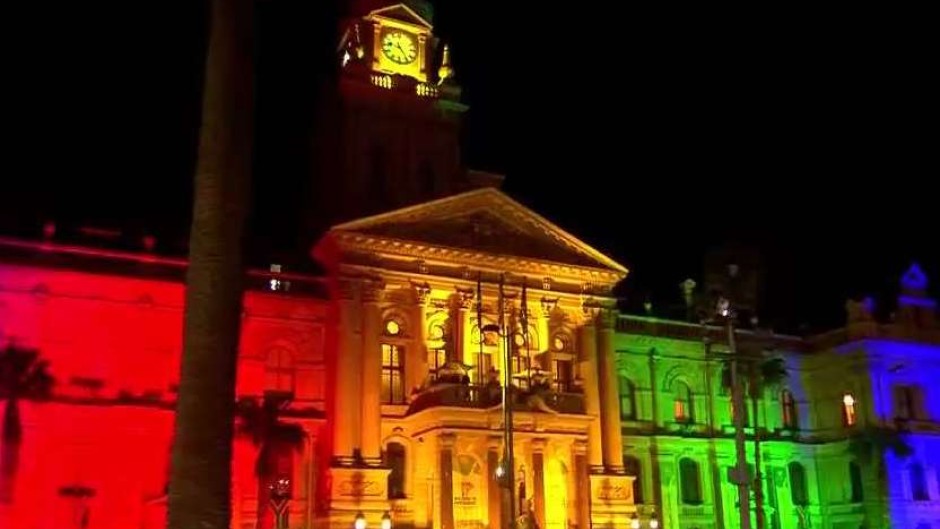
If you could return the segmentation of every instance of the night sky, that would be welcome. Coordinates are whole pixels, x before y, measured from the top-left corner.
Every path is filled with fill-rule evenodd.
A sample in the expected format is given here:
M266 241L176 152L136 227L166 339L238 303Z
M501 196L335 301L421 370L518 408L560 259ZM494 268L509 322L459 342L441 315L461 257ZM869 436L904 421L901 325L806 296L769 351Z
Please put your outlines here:
M675 5L656 8L609 2L549 3L444 0L437 9L437 32L452 44L453 58L470 109L465 128L465 163L470 167L506 174L506 192L632 268L621 293L634 308L649 298L662 310L678 301L678 282L701 275L706 250L735 240L758 249L766 266L765 319L784 331L825 328L840 323L845 297L867 294L893 298L898 275L915 259L940 283L940 255L936 207L938 95L936 61L921 14L910 12L835 10L684 11ZM157 234L165 250L182 247L188 225L205 35L205 8L202 2L74 4L49 8L22 5L6 15L16 34L7 36L5 119L8 141L0 228L8 234L35 235L46 218L65 225L91 224ZM297 246L316 95L331 73L337 3L323 0L267 0L258 4L258 133L250 253L255 262L296 261L305 257Z

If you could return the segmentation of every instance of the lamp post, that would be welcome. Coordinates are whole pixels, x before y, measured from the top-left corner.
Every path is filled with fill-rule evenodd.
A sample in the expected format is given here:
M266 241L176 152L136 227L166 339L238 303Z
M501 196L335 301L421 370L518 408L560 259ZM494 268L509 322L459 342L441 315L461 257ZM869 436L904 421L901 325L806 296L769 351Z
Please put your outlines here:
M481 341L485 332L492 332L501 338L501 343L503 348L504 378L502 390L502 395L504 418L503 436L504 440L504 452L503 459L497 469L497 477L501 478L507 486L509 497L508 508L509 506L508 520L510 528L515 522L515 512L514 489L515 485L514 470L513 429L513 408L511 384L512 380L512 357L510 341L511 333L506 331L505 314L505 275L500 275L498 295L498 323L481 327Z
M739 506L741 521L740 525L741 529L750 529L750 501L748 469L746 459L746 441L744 423L745 406L744 395L738 380L738 363L734 324L735 311L729 299L722 297L717 300L716 309L718 317L724 319L728 339L732 401L733 405L733 420L735 432L736 467L733 473L734 481L738 486Z
M386 511L383 515L381 521L381 529L392 529L392 520L389 512Z
M270 503L275 516L275 529L288 529L288 504L291 497L291 483L289 478L285 477L281 477L274 481L270 486Z
M655 512L653 512L650 519L649 523L650 529L658 529L660 524L656 516Z
M638 515L634 512L631 517L630 526L631 529L640 529L641 525Z

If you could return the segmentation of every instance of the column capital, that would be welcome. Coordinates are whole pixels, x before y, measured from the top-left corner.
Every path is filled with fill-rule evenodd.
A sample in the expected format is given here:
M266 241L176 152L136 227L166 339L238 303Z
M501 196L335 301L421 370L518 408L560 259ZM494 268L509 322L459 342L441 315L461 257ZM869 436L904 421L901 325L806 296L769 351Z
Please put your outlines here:
M614 330L619 312L613 307L605 307L600 309L597 316L598 326L600 330Z
M559 298L552 298L542 297L540 301L541 312L542 317L546 318L550 317L552 312L554 311L558 304Z
M588 445L587 441L583 440L577 440L572 443L572 448L571 446L572 452L576 455L586 455L588 451Z
M363 303L376 303L381 301L382 295L385 288L385 283L378 279L363 279L360 286Z
M533 453L543 453L547 445L547 440L544 438L535 438L530 441Z
M441 449L449 449L453 448L456 438L455 434L451 433L442 433L438 435L438 444Z
M455 286L457 308L461 310L466 310L470 309L476 296L473 288L462 288L458 286Z
M415 298L416 303L421 306L426 306L430 297L431 287L427 282L419 283L412 281L411 285Z
M497 451L501 448L503 440L501 436L489 436L487 439L487 448L492 451Z

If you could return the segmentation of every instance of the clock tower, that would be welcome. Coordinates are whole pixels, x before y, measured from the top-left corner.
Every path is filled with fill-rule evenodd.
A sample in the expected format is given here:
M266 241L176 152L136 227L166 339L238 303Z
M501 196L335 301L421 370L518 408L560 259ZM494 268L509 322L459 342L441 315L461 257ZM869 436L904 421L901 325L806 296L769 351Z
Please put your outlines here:
M314 237L336 223L423 202L465 190L470 186L460 158L460 124L467 107L460 103L460 87L455 83L447 45L434 35L432 6L426 1L352 0L346 18L341 22L340 35L335 57L338 74L322 100L317 119L313 172L314 206L311 210L312 233Z

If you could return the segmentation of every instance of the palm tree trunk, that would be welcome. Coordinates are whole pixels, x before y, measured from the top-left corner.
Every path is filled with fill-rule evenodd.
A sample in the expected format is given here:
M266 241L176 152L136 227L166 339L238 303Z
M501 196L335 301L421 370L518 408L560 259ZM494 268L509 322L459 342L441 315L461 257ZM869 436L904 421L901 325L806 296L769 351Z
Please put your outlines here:
M250 182L253 121L253 0L212 0L210 4L210 29L204 85L202 124L194 189L194 203L190 239L190 258L187 281L183 352L168 504L168 528L173 529L228 529L230 522L231 459L235 400L235 369L239 339L243 281L242 256L242 237Z
M2 437L2 451L0 451L0 504L9 504L13 501L16 477L19 461L19 454L22 437L22 425L19 412L18 399L10 397L6 401Z

